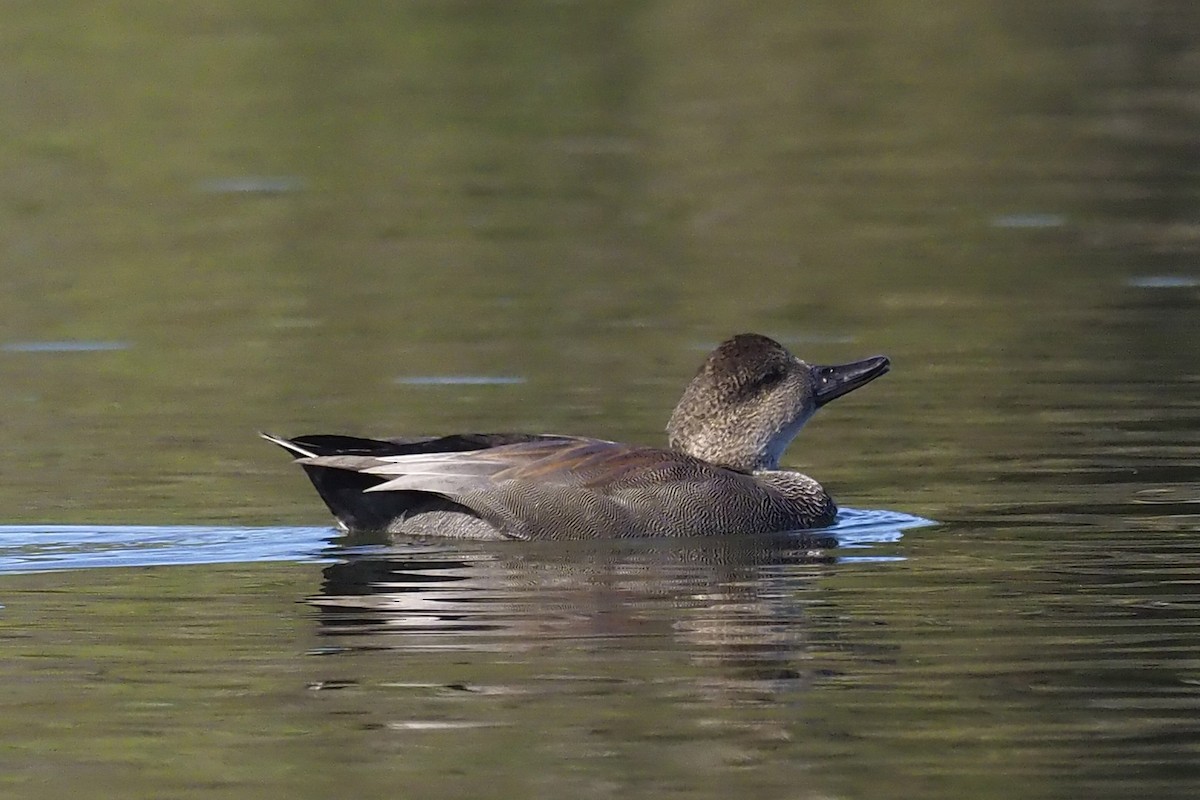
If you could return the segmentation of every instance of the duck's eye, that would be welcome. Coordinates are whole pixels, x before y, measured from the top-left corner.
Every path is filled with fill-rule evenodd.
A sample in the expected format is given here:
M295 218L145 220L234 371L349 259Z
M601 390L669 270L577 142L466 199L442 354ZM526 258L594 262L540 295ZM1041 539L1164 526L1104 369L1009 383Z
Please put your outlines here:
M756 382L759 388L770 388L782 382L785 376L784 370L780 369L775 369L767 372Z

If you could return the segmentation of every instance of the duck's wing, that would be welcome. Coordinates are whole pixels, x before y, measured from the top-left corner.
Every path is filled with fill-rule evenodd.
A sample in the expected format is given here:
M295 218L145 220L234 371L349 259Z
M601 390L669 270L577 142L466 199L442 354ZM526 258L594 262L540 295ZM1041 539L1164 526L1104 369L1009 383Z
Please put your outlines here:
M472 492L486 491L512 482L558 488L569 486L595 489L618 480L630 471L645 468L645 454L664 452L597 439L557 436L542 436L476 450L409 453L378 457L364 472L386 479L367 492L412 491L430 492L457 498ZM327 463L321 459L312 463Z
M472 507L459 504L457 499L468 493L487 493L495 473L550 455L565 444L575 441L572 437L505 433L375 439L323 434L288 438L262 433L262 437L289 452L304 469L323 500L343 527L349 530L386 530L395 522L433 508L447 509L447 502L462 511L476 513ZM376 492L381 486L411 474L408 485L397 484Z
M363 499L413 496L439 499L482 519L505 537L527 539L642 535L653 530L658 504L670 504L670 497L683 486L671 486L682 475L679 468L695 464L694 459L670 451L638 447L602 440L565 437L545 437L478 450L431 453L414 453L376 458L363 474L384 480L362 491ZM301 463L344 464L320 458L302 459ZM714 469L709 465L698 465L700 469Z
M466 434L443 437L382 440L320 435L291 438L263 436L294 455L331 511L344 527L351 530L395 530L406 520L431 510L463 512L483 519L502 535L520 538L541 538L555 535L556 529L631 530L628 510L618 496L621 485L631 485L644 493L656 480L669 481L673 477L661 467L678 460L694 461L680 454L595 439L550 435L506 434ZM587 517L574 525L571 519Z

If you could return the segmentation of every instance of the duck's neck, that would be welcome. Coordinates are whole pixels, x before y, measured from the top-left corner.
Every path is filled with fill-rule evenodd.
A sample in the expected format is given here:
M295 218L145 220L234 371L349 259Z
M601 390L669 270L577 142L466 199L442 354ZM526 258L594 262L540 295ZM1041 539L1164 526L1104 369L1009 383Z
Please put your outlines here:
M780 448L776 451L771 448L764 449L735 444L736 440L726 435L701 432L699 434L684 438L671 435L670 440L670 448L712 464L740 472L749 473L777 469L784 448Z

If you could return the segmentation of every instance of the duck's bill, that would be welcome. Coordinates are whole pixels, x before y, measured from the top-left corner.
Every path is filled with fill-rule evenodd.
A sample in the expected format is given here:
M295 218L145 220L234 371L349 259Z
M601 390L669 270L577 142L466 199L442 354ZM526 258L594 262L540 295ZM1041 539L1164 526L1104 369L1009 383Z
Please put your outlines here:
M814 382L815 403L820 406L870 382L888 371L891 364L886 357L877 356L867 359L842 365L828 366L812 366L811 370Z

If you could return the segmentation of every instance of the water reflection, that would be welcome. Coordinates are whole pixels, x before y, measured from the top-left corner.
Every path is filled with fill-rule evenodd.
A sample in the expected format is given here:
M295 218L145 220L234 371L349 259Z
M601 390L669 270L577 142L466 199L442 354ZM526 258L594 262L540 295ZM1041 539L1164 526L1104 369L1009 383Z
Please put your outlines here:
M510 552L455 552L422 547L402 548L383 557L356 558L326 567L323 594L310 600L320 610L321 634L337 643L325 652L366 649L487 652L508 659L565 647L606 648L616 652L681 651L691 664L716 670L705 682L705 693L727 695L730 703L741 693L768 691L775 682L806 681L806 605L811 602L812 579L835 561L820 541L773 545L700 545L683 549L611 547Z
M324 569L321 593L309 600L319 611L319 625L327 653L362 650L528 652L562 641L640 650L648 647L682 652L692 664L718 668L722 689L769 689L772 682L805 680L809 607L822 601L814 591L815 579L829 575L847 557L837 535L828 531L813 534L675 541L656 540L492 545L407 541L381 551L354 551ZM901 534L897 524L886 530L876 524L875 543L895 541ZM845 536L850 547L868 547L851 522Z

